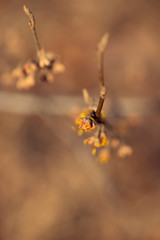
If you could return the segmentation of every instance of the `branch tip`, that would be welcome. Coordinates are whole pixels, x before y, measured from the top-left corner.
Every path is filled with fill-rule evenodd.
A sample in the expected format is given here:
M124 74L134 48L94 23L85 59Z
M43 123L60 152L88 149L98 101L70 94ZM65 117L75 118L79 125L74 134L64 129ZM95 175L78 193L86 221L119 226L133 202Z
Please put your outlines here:
M37 56L38 55L41 49L41 48L38 38L36 31L35 24L35 19L34 15L30 9L25 5L24 4L23 9L24 11L29 18L30 19L29 23L29 27L31 30L35 44L37 52Z
M24 4L23 9L24 11L29 18L30 19L29 23L29 27L32 29L36 28L35 27L35 19L33 14L29 8L25 5Z
M98 58L98 69L99 75L100 91L100 95L98 104L96 112L96 117L99 118L101 113L105 98L106 93L106 89L104 83L104 74L103 70L104 52L108 44L109 36L108 32L107 34L106 32L102 37L97 45L97 49L98 53L97 52Z
M108 44L109 37L109 33L105 33L102 37L97 45L98 52L102 52L100 53L104 52Z
M23 7L24 12L28 15L29 15L30 10L29 9L25 4Z

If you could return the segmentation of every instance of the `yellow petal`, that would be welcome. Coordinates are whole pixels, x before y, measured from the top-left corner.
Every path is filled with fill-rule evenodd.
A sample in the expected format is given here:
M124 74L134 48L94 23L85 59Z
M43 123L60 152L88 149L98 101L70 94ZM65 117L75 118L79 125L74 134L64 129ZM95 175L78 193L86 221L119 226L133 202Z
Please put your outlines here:
M100 117L102 122L105 120L106 116L103 110L101 112L101 116Z
M101 150L101 152L99 154L98 158L98 162L103 163L107 163L110 159L111 155L109 151L105 149Z
M96 153L96 148L93 148L92 153L92 155L95 155Z
M79 118L80 117L81 118L88 117L89 114L91 110L88 109L84 111L80 114Z
M74 128L76 127L72 127L73 130L77 130L81 127Z
M106 146L107 145L109 140L107 139L109 138L102 138L101 141L101 146Z
M80 137L83 133L83 130L80 128L78 132L78 134Z

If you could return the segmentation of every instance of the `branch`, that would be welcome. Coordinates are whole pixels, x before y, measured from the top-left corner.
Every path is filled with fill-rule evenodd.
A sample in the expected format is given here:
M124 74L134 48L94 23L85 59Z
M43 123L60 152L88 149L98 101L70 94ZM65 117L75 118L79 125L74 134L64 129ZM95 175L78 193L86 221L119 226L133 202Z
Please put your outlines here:
M99 83L100 81L100 96L98 106L96 112L96 117L99 118L100 116L104 101L105 100L106 90L104 83L104 77L103 68L104 56L104 52L106 48L108 43L109 35L107 32L106 34L104 34L97 46L98 63Z
M31 30L34 41L36 47L37 55L39 55L39 54L42 49L39 42L35 26L35 18L33 14L30 10L25 4L23 7L23 9L24 11L29 18L30 19L29 23L29 27Z

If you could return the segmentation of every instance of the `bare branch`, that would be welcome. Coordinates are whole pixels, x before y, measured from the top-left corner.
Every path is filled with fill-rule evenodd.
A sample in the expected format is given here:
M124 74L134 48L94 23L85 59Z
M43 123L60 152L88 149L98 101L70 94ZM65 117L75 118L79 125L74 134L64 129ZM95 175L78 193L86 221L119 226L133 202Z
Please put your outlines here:
M97 45L98 52L104 52L108 44L109 36L108 32L107 34L106 32L102 37L98 44Z
M34 15L26 5L24 5L23 8L24 11L29 18L30 19L29 23L29 27L31 30L33 38L35 43L37 54L38 56L39 54L39 53L42 49L39 42L35 26L35 19Z
M100 116L104 101L105 100L106 90L104 83L104 77L103 68L104 56L104 52L108 44L109 36L108 32L107 34L106 32L102 37L100 41L97 46L98 63L99 83L100 81L100 96L98 106L96 112L96 117L99 118Z

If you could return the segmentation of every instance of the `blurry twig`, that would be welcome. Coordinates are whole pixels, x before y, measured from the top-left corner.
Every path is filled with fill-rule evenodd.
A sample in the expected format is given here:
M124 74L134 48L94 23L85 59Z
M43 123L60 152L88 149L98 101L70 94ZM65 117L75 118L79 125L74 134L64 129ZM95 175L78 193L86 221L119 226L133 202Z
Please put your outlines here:
M47 82L50 83L54 81L54 74L56 74L61 73L65 71L65 67L61 62L59 56L55 54L52 52L46 52L40 45L36 30L35 23L35 19L34 15L28 7L24 5L23 8L24 11L29 18L30 19L29 23L29 27L31 30L34 41L36 48L37 58L35 59L31 59L21 66L18 66L15 68L9 73L3 73L1 77L1 80L2 84L9 86L10 85L15 85L17 89L22 90L20 89L25 89L27 90L34 86L38 83L39 80L43 82Z
M37 52L37 56L38 55L41 49L41 48L37 34L35 24L35 19L34 15L26 5L24 5L23 8L25 13L26 13L30 20L29 22L29 26L31 30L32 34L35 44Z

